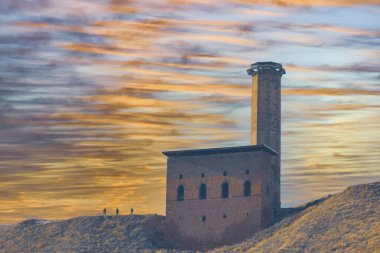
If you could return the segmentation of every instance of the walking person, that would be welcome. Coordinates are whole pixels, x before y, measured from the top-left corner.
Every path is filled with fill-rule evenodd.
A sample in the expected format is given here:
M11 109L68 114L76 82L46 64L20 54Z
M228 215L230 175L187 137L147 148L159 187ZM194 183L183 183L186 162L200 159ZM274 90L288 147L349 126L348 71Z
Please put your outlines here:
M107 211L105 207L103 210L103 216L106 216L106 211Z
M132 209L131 207L130 214L131 215L132 215L134 211L133 207Z
M119 214L119 210L120 209L116 208L116 216L120 215Z

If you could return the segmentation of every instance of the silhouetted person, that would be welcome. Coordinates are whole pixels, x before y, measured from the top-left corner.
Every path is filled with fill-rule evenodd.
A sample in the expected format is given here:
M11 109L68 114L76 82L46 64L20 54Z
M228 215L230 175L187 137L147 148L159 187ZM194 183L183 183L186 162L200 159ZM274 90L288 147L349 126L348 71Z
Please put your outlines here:
M131 207L130 214L132 215L134 211L133 207L132 209Z
M106 216L106 211L107 211L105 207L103 210L103 215Z
M119 214L119 210L120 209L116 208L116 216L120 215Z

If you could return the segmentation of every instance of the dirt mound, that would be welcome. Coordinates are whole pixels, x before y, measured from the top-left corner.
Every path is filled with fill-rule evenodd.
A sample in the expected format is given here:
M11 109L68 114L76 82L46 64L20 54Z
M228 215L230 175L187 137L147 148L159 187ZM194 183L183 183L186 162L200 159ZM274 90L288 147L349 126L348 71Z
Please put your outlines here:
M251 238L241 243L212 250L210 253L245 252L348 252L380 252L380 182L370 184L351 186L341 193L309 203L302 207L284 209L282 220L271 227L256 234ZM157 215L129 215L131 216L107 217L80 217L62 221L29 220L12 226L2 226L0 230L0 251L5 253L40 252L125 252L133 253L139 252L187 252L185 251L167 250L163 243L164 217Z
M214 253L227 252L279 252L283 253L288 252L380 252L380 182L370 184L351 186L341 193L337 194L317 205L309 208L293 216L286 218L273 226L255 235L254 237L243 242L229 247L224 247L210 251Z
M49 222L38 220L29 220L0 230L0 252L58 252L141 252L154 250L162 247L163 227L164 216L154 215L129 215L131 216L107 217L100 216L92 217L80 217L62 221L53 221Z

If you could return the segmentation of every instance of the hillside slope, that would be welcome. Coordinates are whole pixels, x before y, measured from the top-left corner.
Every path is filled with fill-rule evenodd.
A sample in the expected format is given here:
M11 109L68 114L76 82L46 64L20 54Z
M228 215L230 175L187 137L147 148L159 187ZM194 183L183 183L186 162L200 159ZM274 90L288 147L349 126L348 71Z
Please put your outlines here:
M109 216L79 217L62 221L53 221L29 220L7 228L0 230L0 252L5 253L15 252L19 253L24 252L47 252L51 253L56 252L142 252L156 249L162 246L163 226L164 217L156 215L132 215L128 216Z
M352 186L344 191L335 195L318 205L309 208L291 217L286 218L273 226L257 234L252 238L241 243L228 247L223 247L212 251L213 253L242 252L295 252L380 252L380 182L375 183Z
M298 209L291 215L265 230L256 234L251 238L241 243L212 250L210 253L245 252L352 252L380 252L380 182L370 184L351 186L344 191L329 198L313 202L306 210ZM98 216L92 217L80 217L62 221L28 220L13 226L5 226L0 229L0 253L45 252L125 252L133 253L139 252L185 252L164 249L163 239L164 223L164 217L157 215L129 215L131 216L107 217Z

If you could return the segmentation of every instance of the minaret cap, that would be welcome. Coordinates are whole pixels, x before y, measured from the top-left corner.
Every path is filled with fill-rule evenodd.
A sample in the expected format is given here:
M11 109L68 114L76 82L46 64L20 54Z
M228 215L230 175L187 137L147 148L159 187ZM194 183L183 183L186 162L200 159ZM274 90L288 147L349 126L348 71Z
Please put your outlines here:
M283 68L281 64L273 62L257 62L253 64L251 64L251 68L247 70L248 75L252 75L253 76L261 72L272 71L278 72L281 75L286 73L285 69Z

